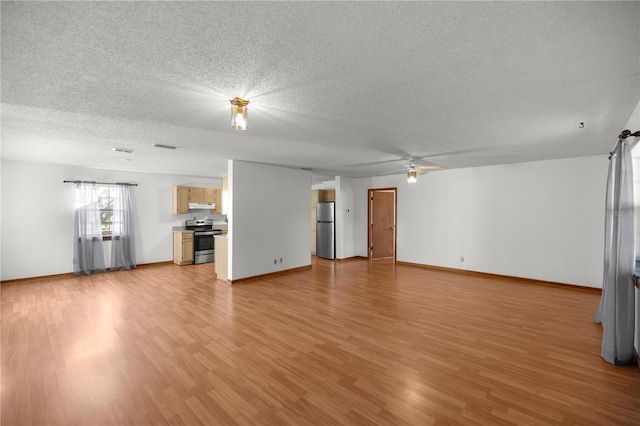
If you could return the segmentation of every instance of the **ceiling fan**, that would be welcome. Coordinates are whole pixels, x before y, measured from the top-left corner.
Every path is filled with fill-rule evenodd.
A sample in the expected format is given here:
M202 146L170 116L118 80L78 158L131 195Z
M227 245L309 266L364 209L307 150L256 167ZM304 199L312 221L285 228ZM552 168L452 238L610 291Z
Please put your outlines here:
M391 171L380 174L381 176L386 175L391 175L395 174L406 173L408 183L416 183L418 175L424 175L429 171L446 169L447 166L422 160L422 157L410 157L403 165L401 169Z
M449 151L432 153L418 156L413 156L403 151L396 149L387 149L382 152L396 156L397 158L364 163L352 164L344 167L349 167L370 166L390 163L402 161L409 162L418 162L422 164L435 164L430 162L424 161L424 159L429 158L446 157L455 156L463 154L470 154L483 152L505 148L500 146L484 146L486 147L476 148L462 149Z

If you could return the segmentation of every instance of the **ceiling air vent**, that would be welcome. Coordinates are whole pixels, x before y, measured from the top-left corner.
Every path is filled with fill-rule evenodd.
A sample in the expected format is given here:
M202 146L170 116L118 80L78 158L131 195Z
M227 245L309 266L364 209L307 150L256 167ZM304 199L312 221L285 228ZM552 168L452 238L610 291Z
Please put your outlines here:
M154 146L158 148L168 149L173 150L174 150L178 147L174 146L161 144L155 144Z
M113 151L125 153L131 153L136 152L132 149L118 147L114 147L116 148L113 148Z

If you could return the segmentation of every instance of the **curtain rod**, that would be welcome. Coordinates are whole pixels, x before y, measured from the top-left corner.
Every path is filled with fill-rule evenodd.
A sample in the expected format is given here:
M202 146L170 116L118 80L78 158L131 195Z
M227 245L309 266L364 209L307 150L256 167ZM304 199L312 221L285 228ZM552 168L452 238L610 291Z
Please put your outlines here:
M630 130L623 130L619 136L619 139L625 139L630 136L633 136L637 138L631 144L629 149L633 150L640 140L640 131L637 131L633 133L632 134ZM612 153L610 153L610 159Z
M639 137L640 137L640 131L637 131L633 133L632 134L630 130L623 130L619 136L620 139L625 139L630 136Z
M633 136L637 138L630 146L630 149L633 150L640 140L640 130L633 133L632 134L630 130L623 130L619 136L618 137L619 139L623 139L623 140L629 137L629 136ZM610 151L608 159L610 160L613 155L614 151Z
M117 185L134 186L138 186L138 184L129 183L123 182L116 182L114 183L106 182L86 181L78 180L64 180L63 183L88 183L104 185Z

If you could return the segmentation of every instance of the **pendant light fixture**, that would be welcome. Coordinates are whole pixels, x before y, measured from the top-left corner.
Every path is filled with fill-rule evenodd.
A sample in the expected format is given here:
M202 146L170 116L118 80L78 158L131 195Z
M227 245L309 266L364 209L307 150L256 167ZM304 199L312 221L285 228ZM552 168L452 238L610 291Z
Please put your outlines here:
M417 172L414 166L410 166L407 173L407 182L411 184L412 183L416 183L417 181Z
M231 104L232 128L238 130L246 130L247 126L247 106L250 101L237 97L229 101Z

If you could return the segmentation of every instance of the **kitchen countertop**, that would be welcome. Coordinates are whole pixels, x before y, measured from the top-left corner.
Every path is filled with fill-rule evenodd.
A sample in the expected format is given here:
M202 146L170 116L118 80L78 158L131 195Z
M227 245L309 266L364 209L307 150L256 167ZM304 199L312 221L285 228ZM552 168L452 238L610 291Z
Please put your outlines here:
M173 229L174 232L195 232L192 230L187 230L185 226L174 226ZM223 223L219 224L214 223L213 225L213 229L228 230L228 225Z
M187 230L184 226L174 226L173 228L173 232L188 232L192 233L195 231L191 230Z

